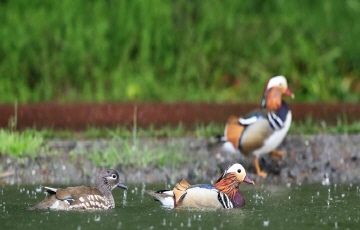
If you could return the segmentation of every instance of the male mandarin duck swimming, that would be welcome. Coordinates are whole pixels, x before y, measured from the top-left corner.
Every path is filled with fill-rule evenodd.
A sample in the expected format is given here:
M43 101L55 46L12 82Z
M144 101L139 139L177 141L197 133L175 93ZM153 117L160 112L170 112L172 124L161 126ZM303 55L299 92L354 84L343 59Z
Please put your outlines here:
M261 155L271 153L276 156L281 156L285 153L275 150L281 143L285 137L291 124L292 116L291 112L287 104L282 98L283 93L293 98L294 94L289 90L286 78L283 76L275 76L269 80L264 91L263 97L260 110L253 111L248 115L240 118L233 116L230 117L225 128L223 140L230 142L232 145L242 153L246 155L253 154L254 156L254 163L257 174L261 177L265 178L267 177L267 173L261 170L259 164L259 158Z
M244 167L240 164L236 163L228 167L214 185L210 184L203 184L191 185L184 179L180 182L176 184L173 190L145 191L150 195L153 196L165 206L168 206L174 208L224 208L226 209L243 207L245 204L245 200L238 187L243 182L250 184L255 184L246 174Z
M127 190L127 187L120 181L119 174L116 170L112 169L103 169L97 176L94 187L84 186L73 187L63 188L57 188L45 187L46 191L48 195L45 199L38 204L27 209L31 210L45 209L58 210L101 210L110 209L115 207L115 203L111 192L116 186Z

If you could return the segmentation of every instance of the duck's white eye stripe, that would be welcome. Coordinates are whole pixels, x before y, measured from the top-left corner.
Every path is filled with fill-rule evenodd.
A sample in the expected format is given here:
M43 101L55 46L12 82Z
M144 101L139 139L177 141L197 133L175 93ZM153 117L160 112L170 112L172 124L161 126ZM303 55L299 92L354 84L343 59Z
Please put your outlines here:
M238 173L245 171L245 170L242 165L237 163L238 164L234 164L227 169L226 172L227 173L232 173L230 172ZM239 171L240 169L240 172Z

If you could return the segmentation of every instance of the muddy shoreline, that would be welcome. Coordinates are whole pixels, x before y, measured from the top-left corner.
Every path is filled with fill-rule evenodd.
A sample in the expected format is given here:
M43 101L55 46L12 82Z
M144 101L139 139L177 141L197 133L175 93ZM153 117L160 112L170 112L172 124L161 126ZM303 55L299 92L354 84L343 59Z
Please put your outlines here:
M266 155L261 160L261 164L269 174L268 178L262 179L255 175L252 163L252 159L242 156L238 153L222 152L220 144L211 139L189 137L165 139L146 139L141 141L150 143L157 148L167 148L170 141L172 146L176 146L177 151L173 154L181 154L189 159L187 163L180 164L175 167L167 166L161 167L151 164L141 167L124 166L120 164L115 168L120 171L121 177L125 183L168 183L173 184L182 178L186 178L191 182L208 182L217 179L223 169L233 162L240 162L245 166L251 178L258 182L283 184L288 183L329 183L333 184L350 183L360 183L360 134L324 135L308 135L304 136L294 135L288 135L282 145L277 149L287 152L282 159L273 159ZM36 185L53 184L72 184L91 183L93 177L102 169L97 166L87 157L86 152L95 145L106 146L109 140L84 140L80 141L66 140L51 140L46 144L50 149L59 153L55 156L42 156L32 159L19 160L4 155L0 158L2 167L0 173L0 184L32 184ZM123 151L119 146L119 155Z

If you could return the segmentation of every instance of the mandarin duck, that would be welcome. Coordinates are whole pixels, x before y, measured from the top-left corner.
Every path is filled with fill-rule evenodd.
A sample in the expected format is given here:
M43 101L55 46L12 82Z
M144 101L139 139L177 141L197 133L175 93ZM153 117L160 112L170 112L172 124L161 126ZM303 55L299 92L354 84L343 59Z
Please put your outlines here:
M236 163L228 167L214 185L210 184L203 184L191 185L184 179L180 182L176 184L173 190L145 191L150 195L160 202L165 206L175 208L211 208L215 209L220 208L230 209L243 207L245 204L245 200L238 187L243 182L250 184L255 184L246 174L244 167L240 164Z
M44 187L48 195L45 199L38 204L27 209L32 210L45 209L56 210L101 210L110 209L115 207L115 203L112 195L112 191L116 186L127 190L127 187L120 181L119 174L116 170L112 169L103 169L97 176L95 182L94 187L85 186L81 186L64 188L58 188Z
M254 157L254 164L257 175L263 178L267 178L267 173L261 170L259 164L259 157L270 152L272 156L277 156L281 157L284 153L284 152L274 150L281 144L287 133L291 124L292 116L291 112L287 104L282 98L283 93L293 98L294 94L289 90L286 78L283 76L275 76L269 80L264 91L261 105L261 109L253 111L246 116L238 118L239 117L232 116L228 119L222 139L224 141L230 142L234 148L238 149L242 153L246 155L252 154ZM230 150L225 147L229 145L223 145L224 149Z

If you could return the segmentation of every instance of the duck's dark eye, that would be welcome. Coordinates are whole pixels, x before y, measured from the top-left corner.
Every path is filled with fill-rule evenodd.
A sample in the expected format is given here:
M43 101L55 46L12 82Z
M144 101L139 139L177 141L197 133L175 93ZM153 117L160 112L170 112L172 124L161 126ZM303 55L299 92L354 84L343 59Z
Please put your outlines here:
M112 174L112 178L116 179L117 178L116 174Z
M241 173L241 169L238 169L237 172L240 173Z

